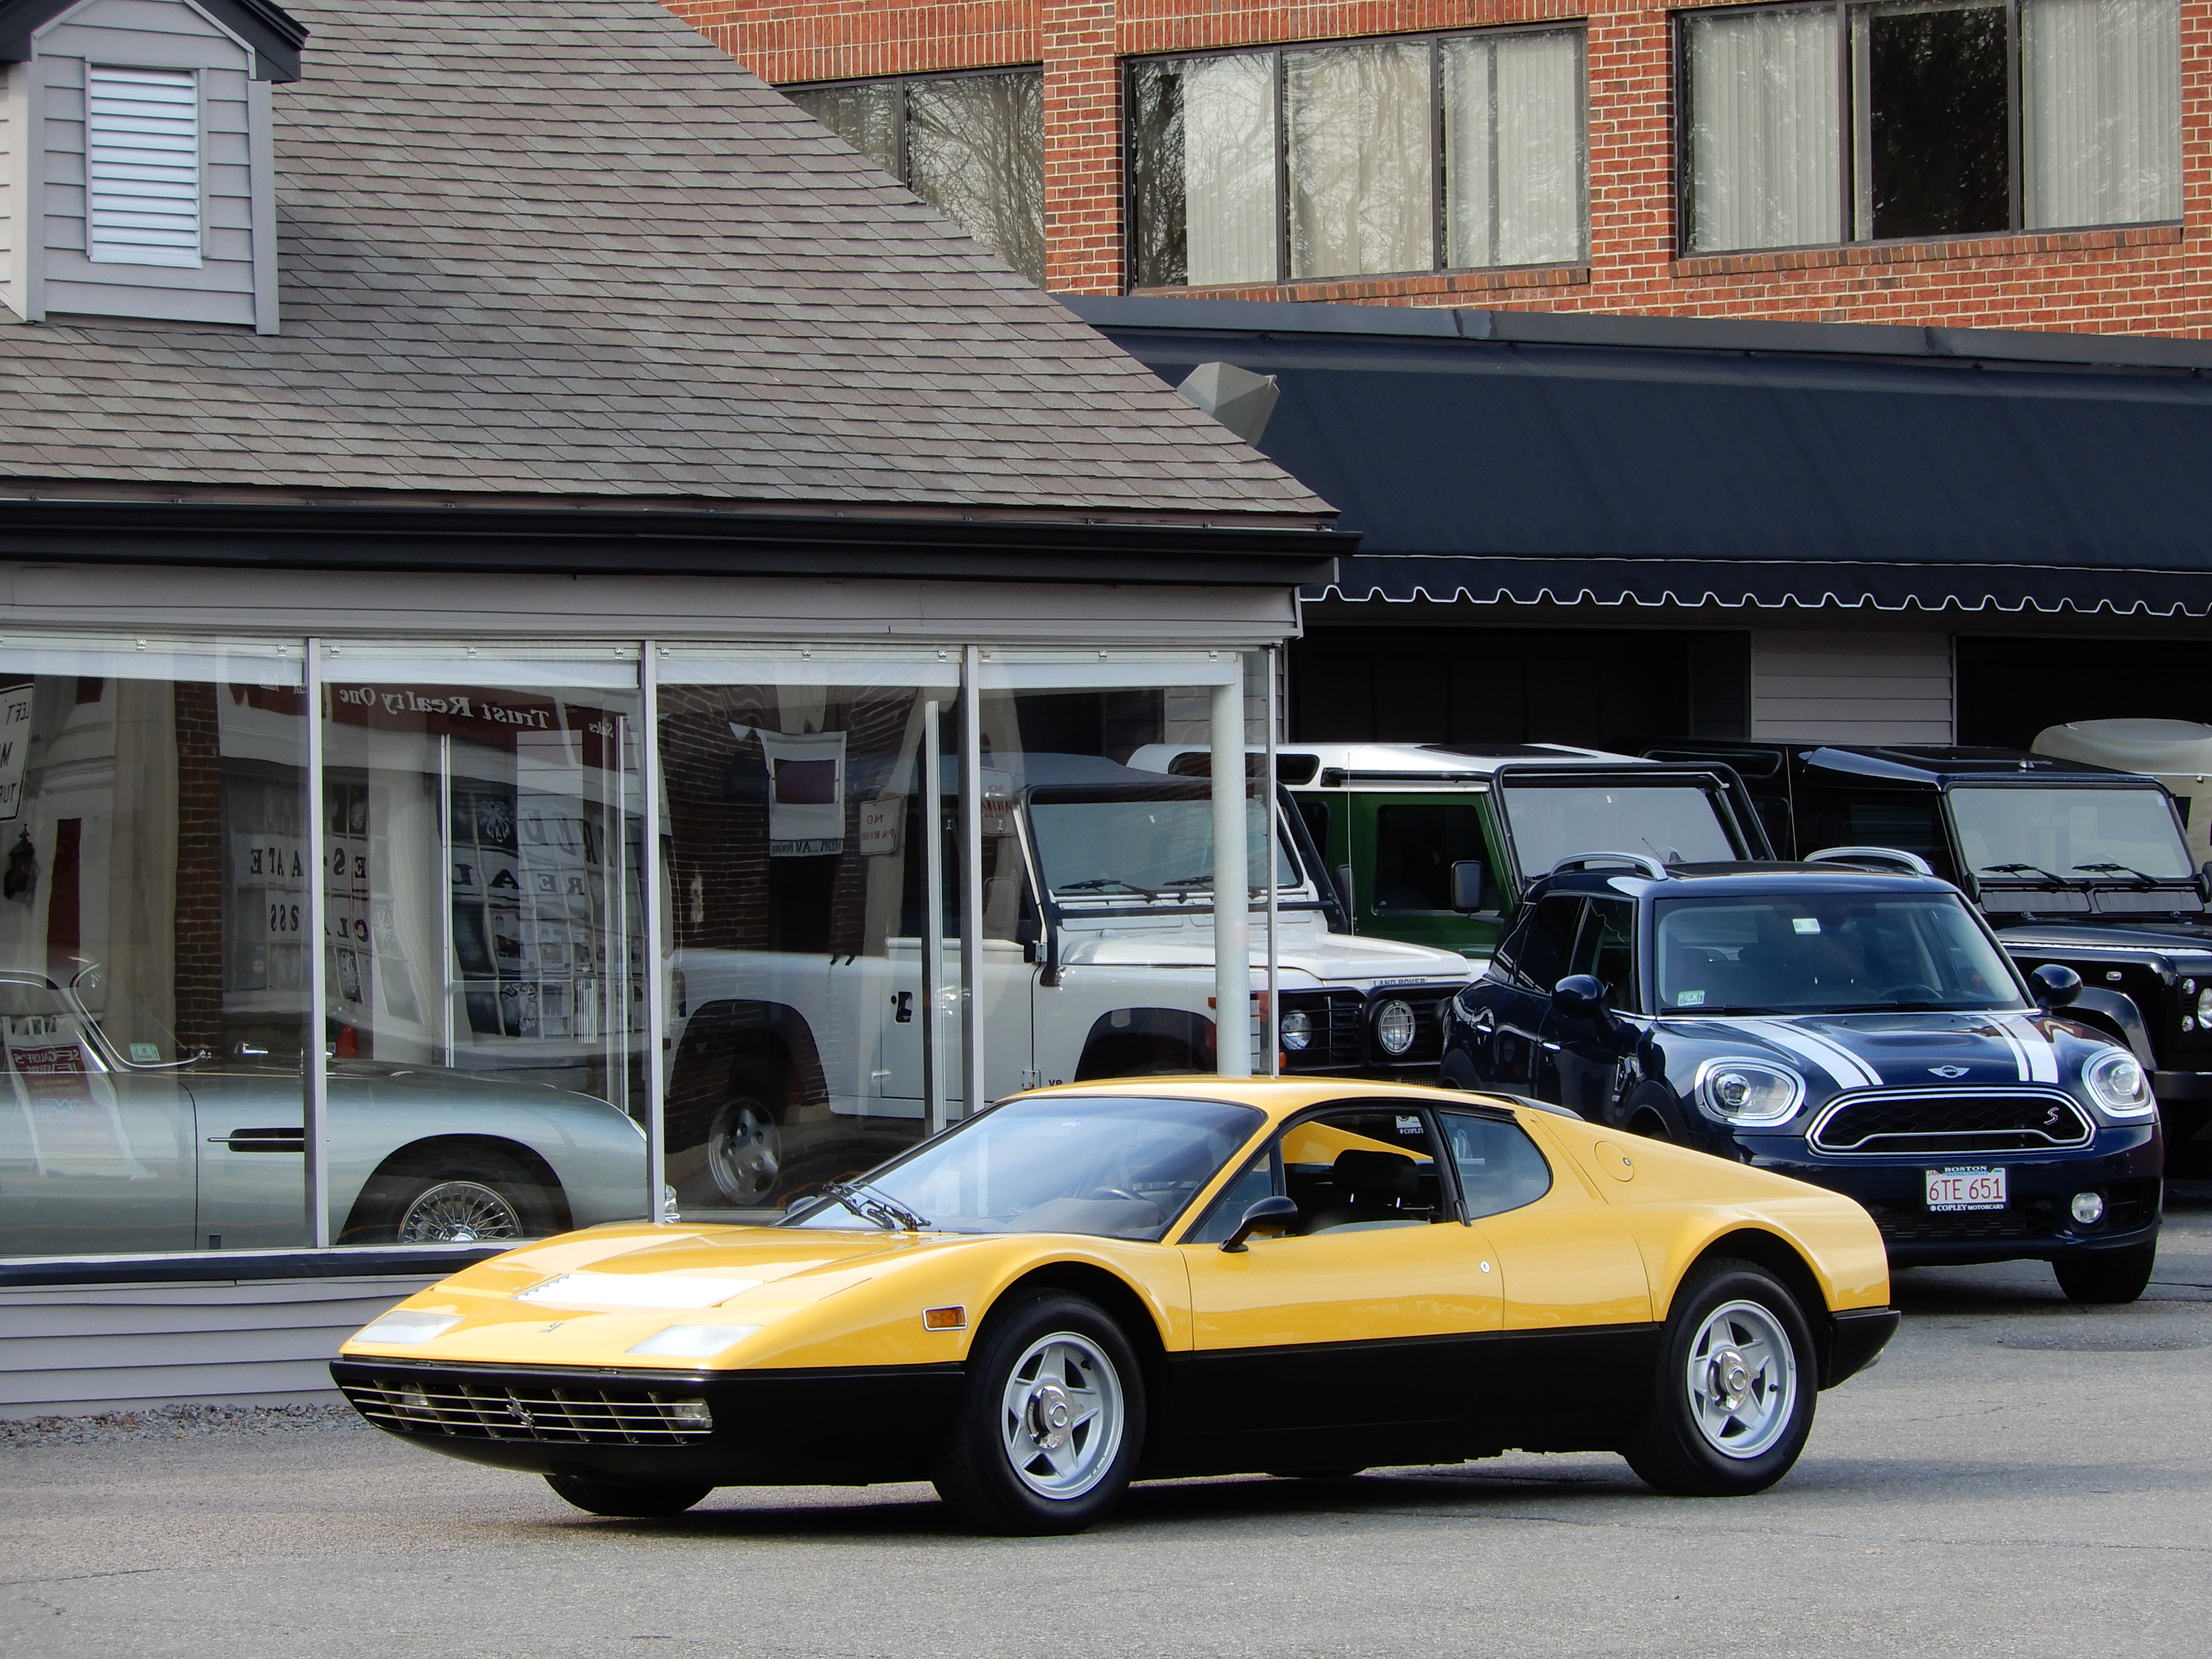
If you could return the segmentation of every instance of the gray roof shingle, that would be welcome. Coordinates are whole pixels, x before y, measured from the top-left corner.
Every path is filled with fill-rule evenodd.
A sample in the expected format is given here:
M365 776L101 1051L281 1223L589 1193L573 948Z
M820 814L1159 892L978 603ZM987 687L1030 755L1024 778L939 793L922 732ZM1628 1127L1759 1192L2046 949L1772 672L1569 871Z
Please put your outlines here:
M22 480L611 497L1213 515L1326 514L1328 506L987 253L652 0L348 0L290 8L311 29L302 82L276 88L282 333L76 318L0 330L0 476Z

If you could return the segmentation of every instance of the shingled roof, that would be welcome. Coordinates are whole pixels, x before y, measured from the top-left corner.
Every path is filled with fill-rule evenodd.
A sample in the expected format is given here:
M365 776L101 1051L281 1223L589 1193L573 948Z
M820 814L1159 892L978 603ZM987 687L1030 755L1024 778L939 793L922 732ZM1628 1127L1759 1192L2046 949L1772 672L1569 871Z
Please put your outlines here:
M1329 509L651 0L352 0L289 8L310 29L301 82L276 88L282 331L270 337L215 326L62 318L0 331L0 494L220 490L298 500L410 492L592 504L927 508L1278 524Z

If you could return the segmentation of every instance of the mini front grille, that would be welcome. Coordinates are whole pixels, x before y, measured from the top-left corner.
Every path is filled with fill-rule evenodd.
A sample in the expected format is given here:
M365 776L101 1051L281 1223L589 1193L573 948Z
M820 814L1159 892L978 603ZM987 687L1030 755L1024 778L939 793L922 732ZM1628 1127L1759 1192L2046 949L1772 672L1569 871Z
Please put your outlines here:
M1850 1096L1832 1103L1813 1127L1809 1140L1817 1150L1829 1154L1878 1156L1922 1155L1948 1157L1969 1153L2060 1149L2088 1145L2094 1128L2079 1106L2059 1091L1958 1089L1869 1093Z
M701 1440L711 1434L712 1419L705 1401L635 1388L530 1385L381 1375L366 1382L347 1382L343 1391L366 1419L399 1432L480 1439L644 1446L678 1445Z
M2043 1199L2001 1211L1930 1212L1914 1207L1875 1205L1868 1206L1885 1242L1899 1243L1969 1243L1984 1240L2016 1240L2053 1234L2057 1231L2059 1212L2056 1200Z

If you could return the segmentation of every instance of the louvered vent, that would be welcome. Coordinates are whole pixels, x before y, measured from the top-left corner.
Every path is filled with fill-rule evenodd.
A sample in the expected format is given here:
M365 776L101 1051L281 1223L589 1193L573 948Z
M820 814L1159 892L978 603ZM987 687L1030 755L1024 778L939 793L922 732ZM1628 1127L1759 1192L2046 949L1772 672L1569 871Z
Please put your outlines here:
M87 92L88 255L94 261L192 267L202 264L198 85L192 72L94 66L88 68Z

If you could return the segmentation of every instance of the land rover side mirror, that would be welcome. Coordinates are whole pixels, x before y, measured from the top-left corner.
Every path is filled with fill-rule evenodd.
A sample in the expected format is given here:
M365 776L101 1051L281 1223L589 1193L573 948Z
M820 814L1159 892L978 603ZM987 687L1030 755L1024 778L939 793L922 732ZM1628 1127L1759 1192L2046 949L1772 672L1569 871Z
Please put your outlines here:
M2072 1005L2082 993L2083 982L2079 974L2071 969L2057 963L2047 963L2034 969L2027 977L2038 1004L2047 1011Z
M1296 1200L1287 1196L1277 1194L1260 1199L1247 1208L1234 1231L1219 1247L1224 1253L1243 1253L1248 1249L1247 1238L1257 1227L1275 1224L1286 1224L1298 1216L1300 1209Z
M1554 1008L1563 1016L1571 1018L1589 1018L1601 1017L1604 1013L1605 988L1601 981L1591 975L1573 975L1561 980L1554 986L1553 997Z
M2198 885L2200 895L2208 903L2212 903L2212 860L2208 860L2200 868L2198 874Z
M1450 867L1451 886L1451 908L1457 912L1474 912L1482 909L1485 893L1485 867L1479 860L1455 861Z

